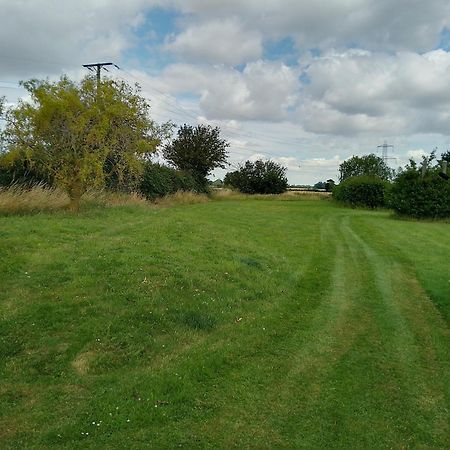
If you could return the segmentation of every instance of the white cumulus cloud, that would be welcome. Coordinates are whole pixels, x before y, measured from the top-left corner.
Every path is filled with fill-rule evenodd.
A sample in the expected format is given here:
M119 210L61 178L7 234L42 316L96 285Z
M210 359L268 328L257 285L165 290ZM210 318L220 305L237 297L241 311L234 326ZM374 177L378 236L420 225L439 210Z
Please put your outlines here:
M287 117L288 109L295 104L299 87L296 71L282 63L259 60L248 64L242 72L233 68L222 66L201 66L189 64L175 64L167 67L162 78L168 90L175 93L194 92L200 96L200 106L209 119L226 119L281 120Z
M249 29L247 25L235 18L228 18L224 19L217 19L196 25L191 26L181 33L170 39L165 48L172 52L176 53L182 60L208 62L215 64L221 64L234 65L244 63L258 59L261 55L263 50L262 41L262 36L259 32Z

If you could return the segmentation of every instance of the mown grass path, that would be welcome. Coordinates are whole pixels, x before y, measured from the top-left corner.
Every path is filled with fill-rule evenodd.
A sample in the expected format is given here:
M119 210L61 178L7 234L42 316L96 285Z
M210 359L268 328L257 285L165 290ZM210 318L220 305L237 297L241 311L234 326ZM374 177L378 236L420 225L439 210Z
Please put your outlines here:
M449 448L450 362L450 241L449 224L398 221L385 213L336 208L327 201L244 201L219 201L164 209L120 208L88 210L77 217L61 214L0 218L0 313L1 375L0 396L0 448L291 448L320 449Z

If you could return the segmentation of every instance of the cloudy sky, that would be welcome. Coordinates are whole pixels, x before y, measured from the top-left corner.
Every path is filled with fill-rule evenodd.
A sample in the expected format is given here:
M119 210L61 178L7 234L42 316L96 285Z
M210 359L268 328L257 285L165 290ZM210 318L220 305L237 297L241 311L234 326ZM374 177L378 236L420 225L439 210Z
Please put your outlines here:
M113 61L122 69L112 71L109 75L140 83L146 96L152 101L154 118L158 121L171 120L178 124L204 122L218 125L231 144L230 151L233 167L247 159L272 158L288 166L289 182L306 184L337 177L338 163L351 156L375 152L384 139L395 146L390 164L395 167L436 147L443 152L450 147L450 2L446 0L341 0L264 0L0 0L0 96L5 95L12 105L23 93L17 81L35 77L55 78L64 73L79 78L85 73L81 64L102 61Z

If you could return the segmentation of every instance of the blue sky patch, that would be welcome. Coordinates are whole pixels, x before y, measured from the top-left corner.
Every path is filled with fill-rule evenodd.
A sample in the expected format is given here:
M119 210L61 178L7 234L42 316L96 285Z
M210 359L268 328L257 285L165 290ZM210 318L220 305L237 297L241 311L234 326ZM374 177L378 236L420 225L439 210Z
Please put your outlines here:
M145 19L135 32L137 44L126 52L126 62L131 63L135 67L137 62L141 68L152 73L158 73L167 65L175 61L173 57L169 52L162 51L162 48L168 36L177 32L177 22L182 15L176 11L159 8L154 8L145 14Z
M445 27L441 32L440 35L440 39L439 43L436 48L438 49L442 49L446 51L450 51L450 28Z
M284 38L276 41L271 40L264 42L264 58L270 60L282 60L285 64L289 66L293 66L297 65L298 55L298 51L295 46L293 39L289 37Z

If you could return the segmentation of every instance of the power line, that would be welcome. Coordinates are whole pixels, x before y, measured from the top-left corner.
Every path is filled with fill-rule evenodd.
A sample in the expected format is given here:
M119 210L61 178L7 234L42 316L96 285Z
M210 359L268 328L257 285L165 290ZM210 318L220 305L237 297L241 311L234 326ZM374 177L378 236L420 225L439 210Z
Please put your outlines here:
M158 93L169 100L169 102L164 102L172 108L175 107L176 109L166 109L172 113L184 117L188 117L198 122L198 117L191 111L190 111L182 105L178 104L174 98L166 93L160 90L154 86L150 86L146 80L132 73L125 69L119 67L113 63L110 62L106 63L83 64L83 67L87 68L92 71L96 72L98 81L101 75L101 69L107 70L105 66L113 66L145 85L150 89ZM271 135L259 132L255 133L232 129L224 124L220 124L221 128L226 130L227 134L241 138L246 137L255 139L261 139L284 145L297 145L302 143L294 138L290 140L282 139L277 138ZM2 58L29 61L33 61L52 65L62 67L64 63L40 58L23 58L16 56L7 55L0 53Z
M125 69L121 68L119 69L130 77L134 78L137 82L158 93L166 99L170 100L171 103L163 99L159 99L166 105L165 110L182 117L185 118L186 116L192 119L197 123L198 121L198 116L194 116L193 113L178 103L176 101L173 97L153 86L150 86L146 80L133 74ZM230 135L234 135L239 138L248 137L255 139L265 139L265 138L250 134L240 134L234 130L231 131L228 127L222 127L221 128L225 128L225 132ZM239 148L247 152L250 157L257 149L253 150L238 144L232 142L231 147L235 153L239 153L233 148ZM279 156L263 150L262 148L259 153L275 158L279 158ZM262 144L254 143L257 147L261 148Z
M111 62L83 64L84 67L91 71L96 73L97 83L97 88L101 81L101 70L109 71L105 66L112 66L143 84L149 89L158 93L163 97L159 100L166 105L162 109L183 118L189 117L197 123L199 117L179 103L174 97L149 84L144 78L137 76ZM220 125L227 135L234 136L240 139L248 138L255 140L271 141L277 143L285 145L295 145L294 141L289 141L278 139L263 133L257 133L242 131L233 129L221 123ZM234 153L240 154L242 156L250 156L257 152L269 157L278 158L281 156L262 150L263 144L256 142L251 144L257 148L251 149L238 143L232 143L231 147ZM34 61L62 66L62 64L46 60L38 59L34 59ZM21 89L21 86L0 86L0 88L11 89ZM15 57L9 57L10 59L25 60L25 58ZM4 80L3 83L11 83ZM30 57L28 60L32 60Z
M300 142L294 140L290 141L279 139L269 135L260 132L254 133L232 129L221 123L221 128L225 130L227 134L241 138L246 137L255 139L260 139L284 145L288 145L291 146L300 144ZM128 71L122 68L120 70L144 85L149 89L157 92L172 102L171 107L178 108L177 114L181 110L182 110L181 114L190 118L197 122L199 117L195 115L183 106L176 102L176 100L171 96L155 87L149 85L148 81L141 77L139 77Z

